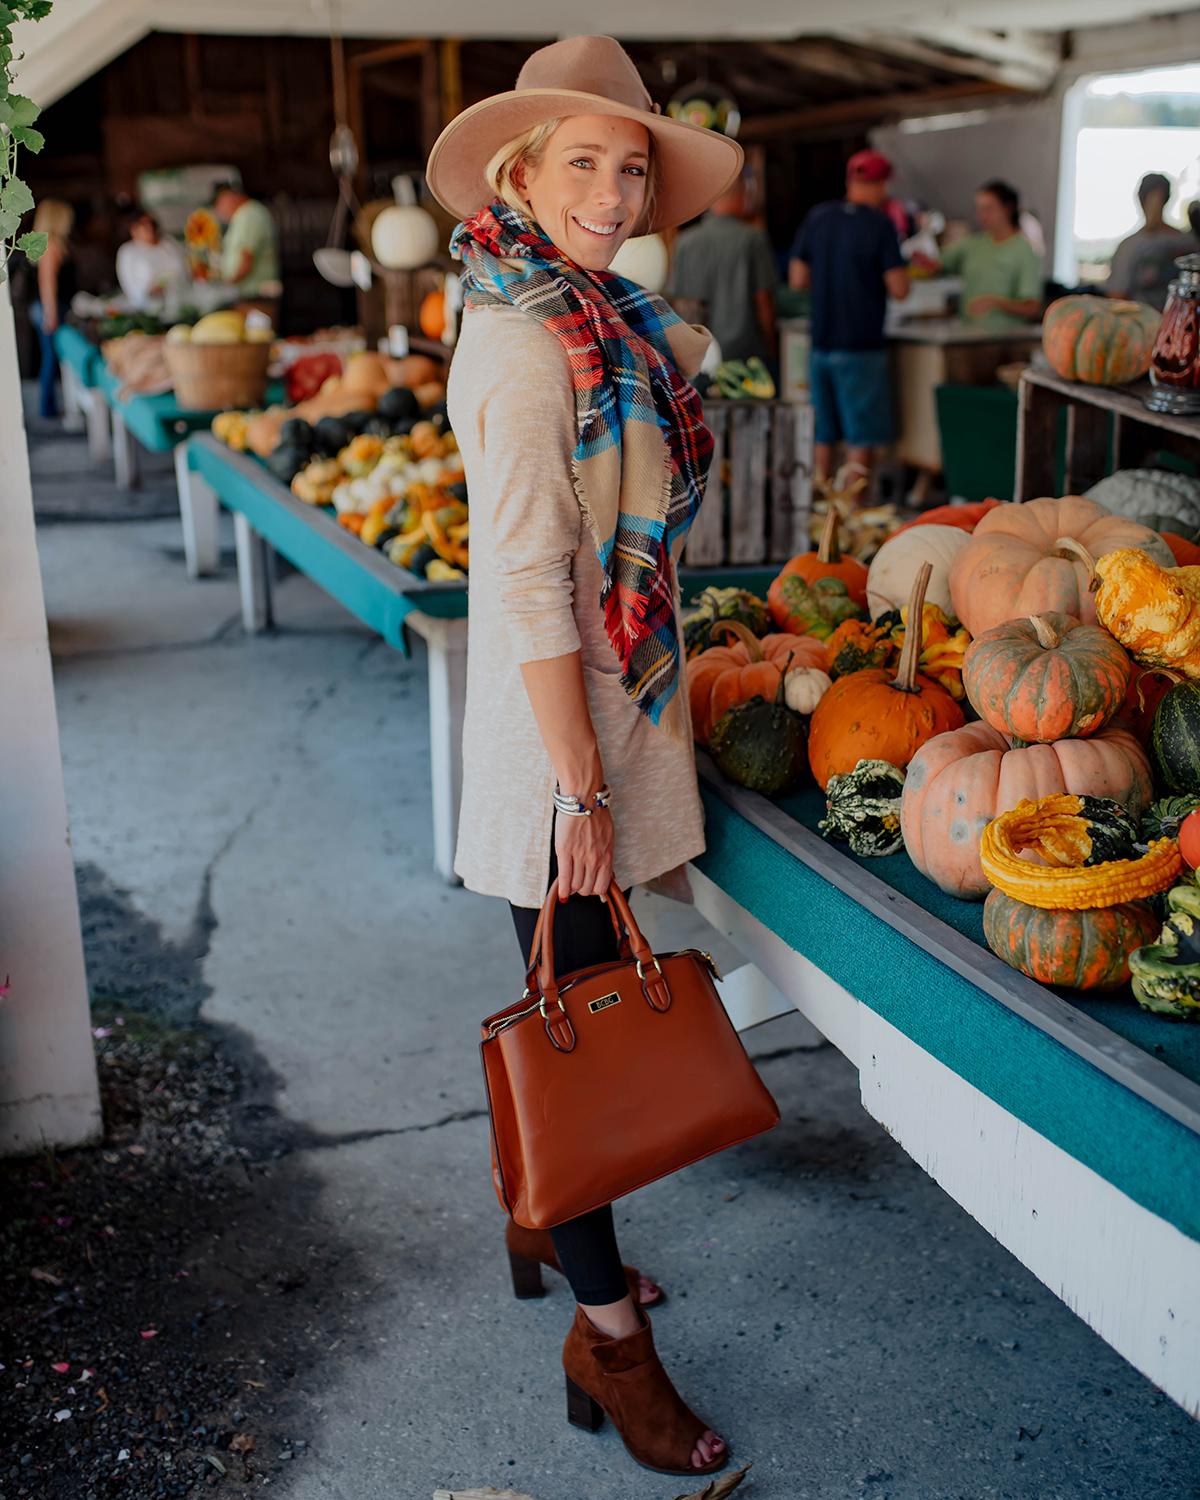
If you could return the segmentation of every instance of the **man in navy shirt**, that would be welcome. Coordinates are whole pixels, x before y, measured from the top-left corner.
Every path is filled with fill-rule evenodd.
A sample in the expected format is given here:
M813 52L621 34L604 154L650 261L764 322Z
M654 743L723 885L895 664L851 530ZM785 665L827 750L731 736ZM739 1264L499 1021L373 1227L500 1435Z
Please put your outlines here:
M875 448L893 439L887 359L883 329L887 297L902 301L908 295L909 281L894 225L881 208L892 172L891 162L879 152L864 149L847 162L846 196L811 208L799 229L789 256L789 284L795 289L812 288L812 344L810 383L816 418L815 479L828 480L836 443L845 441L848 463L868 477Z

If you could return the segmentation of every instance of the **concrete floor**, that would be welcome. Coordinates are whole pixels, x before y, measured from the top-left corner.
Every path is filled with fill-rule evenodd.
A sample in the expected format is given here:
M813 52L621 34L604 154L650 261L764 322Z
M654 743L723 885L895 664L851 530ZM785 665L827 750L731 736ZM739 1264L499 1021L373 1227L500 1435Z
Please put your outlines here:
M234 576L187 582L177 520L44 525L40 537L75 855L158 927L165 950L196 955L203 1016L257 1061L261 1105L278 1123L283 1154L270 1180L281 1222L303 1184L317 1184L311 1234L334 1233L355 1247L339 1323L317 1327L294 1410L305 1412L307 1454L274 1483L295 1500L423 1500L436 1487L507 1486L543 1500L668 1500L693 1486L635 1468L609 1425L593 1438L566 1425L558 1352L572 1309L561 1279L543 1302L518 1303L509 1296L475 1046L479 1018L507 1000L519 982L518 954L504 905L440 883L431 872L425 667L390 651L299 575L276 590L277 631L251 640L239 630ZM659 1348L685 1396L729 1438L736 1462L756 1461L742 1494L780 1500L1200 1497L1200 1428L1111 1351L919 1171L859 1106L855 1071L829 1046L814 1051L800 1017L770 1022L745 1038L784 1114L778 1131L636 1194L617 1209L626 1254L666 1285L672 1300L654 1319ZM698 919L682 908L665 920L662 947L687 939Z

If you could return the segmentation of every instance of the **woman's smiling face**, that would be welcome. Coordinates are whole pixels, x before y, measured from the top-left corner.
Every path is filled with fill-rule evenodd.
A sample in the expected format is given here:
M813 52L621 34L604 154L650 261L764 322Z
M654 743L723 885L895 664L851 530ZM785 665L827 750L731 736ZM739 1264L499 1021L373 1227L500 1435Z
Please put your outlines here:
M564 255L586 270L606 270L621 244L628 238L643 211L649 172L649 133L645 127L621 116L578 116L565 119L550 138L540 161L533 166L517 164L512 179L540 227Z

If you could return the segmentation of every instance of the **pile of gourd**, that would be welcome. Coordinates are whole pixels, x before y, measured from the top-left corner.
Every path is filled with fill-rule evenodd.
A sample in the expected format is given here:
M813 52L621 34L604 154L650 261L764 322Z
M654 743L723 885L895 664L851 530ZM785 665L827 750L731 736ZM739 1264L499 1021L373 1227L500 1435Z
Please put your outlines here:
M469 560L469 515L462 460L446 414L444 384L431 377L443 368L422 355L396 361L366 351L350 357L340 376L328 377L315 398L290 408L278 407L261 413L225 412L214 418L213 432L233 447L255 453L299 500L331 509L340 525L398 565L436 582L465 579Z
M904 528L882 546L869 569L839 556L832 526L817 550L790 561L768 591L769 616L778 632L752 646L740 638L723 672L700 655L690 666L694 730L728 776L767 791L796 783L802 771L782 713L798 671L827 678L804 720L808 766L828 797L825 835L846 839L856 854L889 854L903 846L919 870L954 898L983 901L986 937L999 956L1041 982L1088 990L1113 988L1133 977L1139 1002L1164 1014L1200 1019L1200 927L1191 947L1189 895L1169 897L1172 920L1164 926L1147 897L1172 885L1183 867L1174 835L1200 805L1200 481L1137 470L1103 480L1099 498L1040 499L1021 505L962 506ZM907 622L920 616L922 636L907 641ZM1191 841L1200 860L1199 812Z

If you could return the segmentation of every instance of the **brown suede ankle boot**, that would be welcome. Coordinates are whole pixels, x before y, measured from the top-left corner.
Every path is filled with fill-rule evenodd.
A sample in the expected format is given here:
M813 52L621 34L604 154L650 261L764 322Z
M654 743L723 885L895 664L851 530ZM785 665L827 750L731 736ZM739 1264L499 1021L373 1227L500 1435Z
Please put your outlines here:
M506 1224L505 1238L508 1251L515 1297L522 1300L542 1297L545 1293L539 1266L544 1265L561 1274L561 1269L549 1231L528 1229L518 1225L510 1218ZM623 1266L630 1295L635 1304L646 1307L659 1306L665 1299L665 1295L659 1287L656 1294L649 1302L640 1302L640 1273L636 1267Z
M568 1418L573 1424L595 1432L605 1414L612 1421L629 1453L642 1466L660 1473L704 1476L722 1469L728 1461L727 1449L699 1469L691 1465L691 1454L707 1425L682 1402L655 1351L649 1318L639 1312L643 1326L637 1333L615 1340L597 1330L577 1305L575 1320L564 1345L563 1362L567 1382Z

